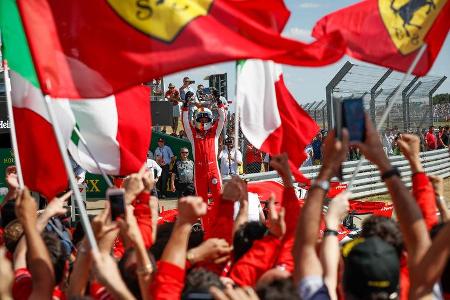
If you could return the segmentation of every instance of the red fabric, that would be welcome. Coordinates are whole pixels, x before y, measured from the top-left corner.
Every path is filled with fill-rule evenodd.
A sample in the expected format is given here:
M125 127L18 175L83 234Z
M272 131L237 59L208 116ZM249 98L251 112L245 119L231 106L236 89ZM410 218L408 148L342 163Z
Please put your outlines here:
M51 199L61 192L67 189L68 184L68 180L62 159L54 134L53 129L50 123L39 115L29 109L13 107L14 118L17 120L28 120L25 122L16 122L16 131L19 153L25 185L31 190L36 191L44 195L47 199ZM45 137L45 142L42 138Z
M134 214L136 218L138 226L140 230L146 249L150 248L153 244L152 231L152 220L151 209L149 205L150 193L141 193L133 202L134 210Z
M284 189L282 205L285 209L286 233L283 238L281 248L275 264L284 266L286 271L293 272L294 268L294 260L292 254L294 243L296 226L300 215L300 211L301 203L296 196L294 188L286 188Z
M407 255L405 251L401 256L400 261L400 300L408 300L409 298L410 280L409 275L409 271L407 261Z
M430 132L427 132L425 138L428 150L433 150L437 148L437 140L435 134Z
M278 1L271 1L262 8L260 1L247 1L243 10L240 1L218 0L212 1L206 15L194 18L184 26L177 26L173 20L183 20L176 13L186 15L186 11L180 12L162 3L161 7L172 12L158 18L167 22L153 27L179 28L178 34L165 40L160 36L153 37L149 34L135 28L124 19L106 1L74 0L69 1L19 0L18 4L43 93L56 97L81 98L96 98L111 94L118 90L167 74L195 67L220 62L248 58L272 59L280 63L310 66L321 66L335 62L341 58L345 50L344 42L340 34L334 33L310 44L284 38L279 33L287 20L285 9L282 5L273 5ZM140 6L147 6L157 12L163 11L152 2L146 2L141 5L130 5L129 10L136 9L131 15L142 13L148 14L148 10ZM267 26L273 19L272 26Z
M179 101L175 100L180 98L179 91L175 88L171 89L168 89L165 94L165 98L167 98L171 103L172 101L173 106L174 106L178 105Z
M313 30L312 35L316 38L320 38L329 32L338 31L343 35L347 43L347 54L355 58L404 72L410 67L418 51L416 47L413 52L405 51L403 55L395 44L393 38L400 37L407 45L416 45L420 47L422 40L413 38L418 34L413 31L409 39L403 26L404 13L412 13L413 19L411 23L417 25L420 16L416 16L416 10L412 7L405 6L395 14L389 6L392 1L365 0L330 14L318 21ZM423 42L428 45L427 49L418 64L413 73L422 76L430 70L444 42L450 27L450 2L447 2L437 16L429 31L425 34ZM386 16L391 15L398 23L392 21L388 24L384 24L381 5L385 6ZM431 23L435 13L433 9L429 15L425 15L426 10L420 10L424 19L431 18ZM390 35L388 29L396 30L397 34ZM421 1L409 1L407 5L413 5ZM413 26L407 25L407 30L414 30ZM395 3L395 9L400 9L400 4ZM410 10L405 12L405 8Z
M171 300L180 299L184 286L185 270L179 267L168 262L163 261L159 261L157 271L150 287L150 292L154 300Z
M95 281L90 284L90 294L94 299L99 300L112 300L114 299L108 292L105 287Z
M259 278L274 265L281 244L281 240L270 234L260 240L255 241L251 249L233 265L229 276L236 284L243 286L254 286Z
M116 139L119 144L120 156L120 175L127 175L138 171L146 161L146 156L150 145L151 135L151 117L150 104L149 100L150 96L149 88L141 85L133 87L115 95L115 99L118 115L118 127Z
M12 289L12 295L13 299L20 300L25 300L29 298L32 292L32 276L28 269L24 268L16 270L14 276L15 276ZM60 287L55 287L53 293L53 299L59 299L64 300L66 299L65 294L58 288Z
M298 170L305 159L306 155L303 150L312 140L319 130L319 128L315 121L303 110L288 90L284 83L283 75L280 75L279 81L275 82L276 99L281 121L281 126L271 133L261 146L261 150L273 156L285 152L288 154L291 170L297 182L309 184L310 180L303 176ZM295 145L291 142L295 140Z
M225 239L231 246L232 241L234 218L233 220L234 212L234 201L223 200L221 195L219 199L215 200L212 207L207 216L208 220L209 227L205 229L205 240L212 238L220 238Z
M414 173L412 179L413 195L417 203L420 208L426 224L428 230L431 230L432 227L438 223L437 210L435 199L435 195L434 190L430 181L425 173Z

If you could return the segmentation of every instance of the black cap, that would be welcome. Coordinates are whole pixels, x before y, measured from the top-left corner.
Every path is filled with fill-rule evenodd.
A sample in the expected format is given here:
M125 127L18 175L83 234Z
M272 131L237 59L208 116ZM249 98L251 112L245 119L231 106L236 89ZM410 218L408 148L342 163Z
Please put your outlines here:
M369 299L371 294L386 294L386 299L390 299L394 294L398 292L400 269L400 261L396 249L391 245L376 236L365 239L361 238L356 239L345 244L342 250L345 264L344 273L344 291L362 299Z
M160 138L159 137L158 142L164 142L166 141L162 138Z

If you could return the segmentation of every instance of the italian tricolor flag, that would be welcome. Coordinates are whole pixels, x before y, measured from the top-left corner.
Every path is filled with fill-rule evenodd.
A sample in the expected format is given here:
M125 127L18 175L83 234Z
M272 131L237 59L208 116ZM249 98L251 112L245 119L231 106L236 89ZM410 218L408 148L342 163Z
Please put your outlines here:
M264 152L274 155L287 152L292 170L297 181L307 183L308 181L298 170L306 157L304 150L318 132L319 128L315 122L300 106L288 90L284 83L281 66L271 61L253 60L238 61L237 72L237 104L239 108L241 128L245 136L252 145Z
M81 132L94 156L106 172L113 175L125 175L138 170L144 163L149 145L151 132L149 89L143 86L138 86L108 97L99 99L79 99L72 101L65 99L54 99L53 106L67 147L76 162L91 173L99 173L97 167L74 131L75 126ZM31 189L40 192L48 198L52 198L67 187L67 176L48 116L40 86L34 67L15 1L11 0L2 0L0 7L0 21L3 45L2 49L3 57L8 63L10 69L11 91L19 154L21 160L25 184Z

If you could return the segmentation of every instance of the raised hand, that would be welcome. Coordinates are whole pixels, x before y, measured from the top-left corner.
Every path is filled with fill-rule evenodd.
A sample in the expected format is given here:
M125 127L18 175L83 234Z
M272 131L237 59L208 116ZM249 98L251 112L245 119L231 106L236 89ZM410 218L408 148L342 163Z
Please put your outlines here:
M192 264L200 262L211 262L217 264L223 263L227 261L230 257L232 247L223 239L214 238L210 238L198 246L189 250L187 256Z
M25 228L25 224L29 224L35 226L37 217L36 213L37 207L35 199L31 196L30 192L26 186L24 190L20 191L18 196L16 200L15 208L15 212L18 219Z
M239 200L245 196L244 194L247 192L246 183L242 179L237 176L233 176L231 180L227 182L224 186L222 194L222 197L224 200L235 201Z
M366 113L366 122L365 120L366 130L365 139L364 143L356 143L356 145L367 159L376 165L377 165L381 172L385 171L390 169L391 167L390 163L385 153L378 133L372 123L368 115Z
M67 208L63 207L67 205L67 201L71 196L73 192L74 191L69 191L60 197L56 197L51 200L45 209L44 212L48 217L51 217L63 215L67 212Z
M325 220L327 228L335 230L338 230L339 225L345 216L348 212L349 208L349 199L352 193L346 191L339 194L334 198L330 202Z
M92 224L92 228L99 247L100 251L104 253L109 253L119 230L117 223L111 221L110 212L110 205L107 200L105 203L105 209L93 219Z
M283 206L279 212L277 212L275 205L275 198L274 194L271 194L269 201L269 232L273 235L280 238L286 233L285 213L285 209Z
M192 224L196 223L199 218L206 215L207 209L207 204L203 202L202 197L189 196L185 197L179 199L178 204L178 212L179 210L178 221L182 224Z
M117 221L120 228L120 233L125 242L130 246L134 246L138 244L143 246L144 242L141 233L138 226L136 218L134 215L134 207L130 205L127 205L126 210L125 220L121 219Z
M138 173L131 174L131 175L126 178L124 182L124 186L126 194L133 198L133 199L143 191L145 187L144 184L143 178L146 172L146 165L144 164L141 168Z
M338 173L341 164L346 158L348 150L349 144L349 138L348 131L344 128L342 131L342 141L337 139L336 135L334 130L330 132L325 140L323 148L323 168L331 170L332 174L335 175Z

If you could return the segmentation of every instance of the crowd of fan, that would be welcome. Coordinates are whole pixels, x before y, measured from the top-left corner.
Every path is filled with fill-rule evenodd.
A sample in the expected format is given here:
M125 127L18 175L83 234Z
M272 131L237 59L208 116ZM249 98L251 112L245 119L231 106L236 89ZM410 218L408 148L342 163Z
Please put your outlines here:
M433 107L433 119L436 121L449 121L450 119L450 103L443 103L439 104L434 104Z
M338 236L342 220L348 212L350 192L344 192L326 203L327 183L335 175L348 154L348 134L344 129L342 141L335 139L333 131L329 133L323 144L322 166L301 207L296 196L286 154L273 157L270 164L279 174L284 184L284 192L280 199L270 198L266 222L248 222L249 204L246 182L236 177L225 184L220 198L210 203L196 196L181 197L178 201L178 214L175 222L158 225L158 199L150 194L155 184L146 167L126 178L123 184L127 205L125 218L112 220L109 204L90 221L100 251L92 250L81 226L67 228L65 203L70 193L52 200L43 211L37 211L36 203L27 189L18 190L17 176L11 171L6 174L9 190L1 209L0 286L0 299L9 299L195 299L384 299L420 299L430 297L437 299L450 298L450 230L449 215L443 195L443 179L425 174L419 158L420 140L415 135L404 134L397 140L400 150L410 163L412 174L412 193L407 189L398 172L390 163L379 137L372 125L368 122L365 142L355 145L367 159L377 166L391 197L397 216L396 220L372 215L363 222L360 236L343 245L339 245ZM239 211L234 219L235 203L239 203ZM322 221L326 227L323 233L318 232ZM324 204L328 209L323 213Z

